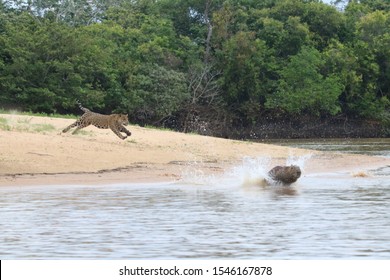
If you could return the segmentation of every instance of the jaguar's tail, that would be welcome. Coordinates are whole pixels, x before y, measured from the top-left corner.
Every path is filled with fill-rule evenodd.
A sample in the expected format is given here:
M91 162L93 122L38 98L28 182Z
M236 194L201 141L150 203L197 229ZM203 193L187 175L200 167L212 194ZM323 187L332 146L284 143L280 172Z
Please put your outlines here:
M79 100L76 100L79 107L82 111L86 113L89 112L90 112L90 110L82 106Z

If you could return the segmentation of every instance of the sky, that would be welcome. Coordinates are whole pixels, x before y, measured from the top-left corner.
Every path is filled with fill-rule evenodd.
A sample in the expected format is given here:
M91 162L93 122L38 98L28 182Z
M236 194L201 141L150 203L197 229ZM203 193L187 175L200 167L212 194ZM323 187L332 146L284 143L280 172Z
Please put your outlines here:
M322 2L329 4L334 0L322 0Z

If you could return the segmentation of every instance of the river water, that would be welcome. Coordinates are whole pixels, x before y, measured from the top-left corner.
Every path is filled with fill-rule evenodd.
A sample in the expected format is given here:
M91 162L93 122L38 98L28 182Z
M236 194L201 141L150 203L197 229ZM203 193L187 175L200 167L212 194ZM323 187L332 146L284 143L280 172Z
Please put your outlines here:
M151 184L123 184L100 186L85 185L0 187L0 259L208 259L390 259L390 173L387 168L371 172L372 176L360 178L335 174L304 176L294 185L289 187L273 186L261 186L257 183L266 172L268 159L260 158L245 158L241 164L217 177L203 175L195 170L186 173L183 180L178 182ZM389 156L388 141L382 152L376 148L375 155ZM294 159L303 169L307 158ZM339 143L341 150L356 150L356 146L347 148Z

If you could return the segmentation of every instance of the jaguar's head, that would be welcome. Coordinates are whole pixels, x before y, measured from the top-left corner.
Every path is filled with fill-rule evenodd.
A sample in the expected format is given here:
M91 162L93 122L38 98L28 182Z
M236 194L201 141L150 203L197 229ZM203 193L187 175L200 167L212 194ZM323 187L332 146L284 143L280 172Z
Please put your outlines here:
M119 114L119 118L118 120L121 124L126 125L130 124L129 123L128 119L128 115L126 114Z

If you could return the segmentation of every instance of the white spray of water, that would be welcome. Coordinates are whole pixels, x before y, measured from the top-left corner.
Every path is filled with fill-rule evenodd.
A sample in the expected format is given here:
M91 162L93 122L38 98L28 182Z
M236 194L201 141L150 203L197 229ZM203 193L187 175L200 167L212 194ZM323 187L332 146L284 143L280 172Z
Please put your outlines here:
M268 157L261 157L257 158L245 158L240 166L238 166L233 169L235 178L239 181L242 186L260 186L264 187L268 185L268 182L272 181L268 175L269 170L273 168L272 159ZM286 160L284 165L288 166L291 165L297 165L304 172L305 165L312 156L312 154L309 154L301 156L295 156L291 154Z
M183 165L179 167L181 170L181 177L180 184L202 185L215 185L217 181L218 183L217 175L211 174L205 171L205 167L206 165L203 161L199 161L193 160L195 161L190 161Z
M270 179L268 175L269 170L272 168L272 158L268 157L244 157L241 163L226 171L222 174L211 174L203 172L202 162L191 162L191 164L187 164L182 170L182 178L179 182L186 184L217 186L223 185L224 186L228 185L248 187L255 186L267 186ZM312 154L306 154L308 155L298 156L290 155L286 160L285 165L296 165L300 167L302 171L304 171L305 163L311 158Z
M271 158L267 157L259 157L257 158L245 157L240 165L232 168L231 171L225 172L229 175L241 186L248 186L257 185L264 186L266 182L267 174L270 166Z
M301 156L295 156L290 154L288 158L286 160L286 164L284 164L288 166L291 165L295 165L299 166L302 172L303 172L307 161L314 155L312 154L308 154Z

